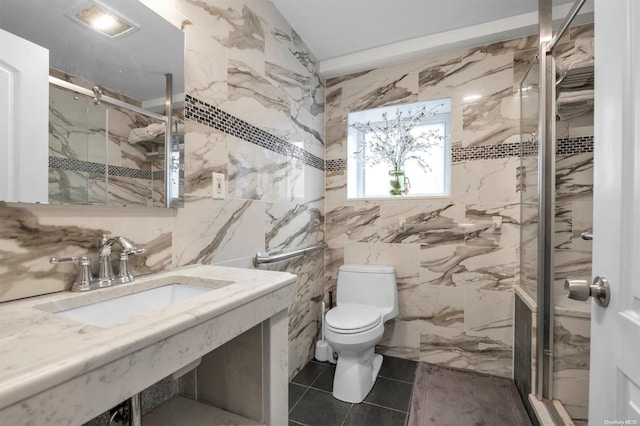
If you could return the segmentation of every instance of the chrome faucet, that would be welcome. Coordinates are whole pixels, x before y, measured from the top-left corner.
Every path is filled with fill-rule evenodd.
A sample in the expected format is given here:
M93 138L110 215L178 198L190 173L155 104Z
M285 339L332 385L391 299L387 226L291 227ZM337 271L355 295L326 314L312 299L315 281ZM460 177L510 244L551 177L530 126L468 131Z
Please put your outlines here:
M75 263L79 266L77 278L72 286L71 291L76 292L92 290L98 288L111 286L117 284L126 283L134 281L134 277L130 270L129 263L129 256L144 253L146 249L137 247L132 241L124 237L118 236L110 238L103 234L98 244L99 276L94 278L91 269L91 259L85 256L81 257L54 257L50 258L50 263L54 264L63 263ZM122 250L119 257L119 265L118 274L114 275L111 259L112 246L116 243L122 247Z
M143 248L137 248L135 244L130 240L122 236L108 237L103 234L98 243L98 252L99 272L97 282L97 287L107 287L116 284L126 283L134 281L134 277L131 272L129 266L129 255L135 255L143 253L147 250ZM114 274L111 259L111 253L113 245L117 243L122 249L119 259L119 267L117 276Z

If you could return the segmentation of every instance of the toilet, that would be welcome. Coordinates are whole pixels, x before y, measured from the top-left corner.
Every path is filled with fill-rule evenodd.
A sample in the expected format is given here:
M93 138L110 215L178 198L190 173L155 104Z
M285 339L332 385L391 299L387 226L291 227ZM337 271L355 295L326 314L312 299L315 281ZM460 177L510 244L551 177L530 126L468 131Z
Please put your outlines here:
M395 271L392 266L347 264L340 267L337 284L337 305L325 315L325 338L332 349L338 356L333 385L333 396L337 399L352 403L361 403L373 386L382 364L382 356L374 352L375 345L381 340L384 330L384 323L398 315L398 298Z

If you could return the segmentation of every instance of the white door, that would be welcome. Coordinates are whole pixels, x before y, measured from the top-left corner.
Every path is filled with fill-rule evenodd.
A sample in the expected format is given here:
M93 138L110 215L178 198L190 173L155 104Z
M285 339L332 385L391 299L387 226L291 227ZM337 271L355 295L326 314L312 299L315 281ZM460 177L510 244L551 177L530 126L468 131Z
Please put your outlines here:
M595 0L596 107L595 114L593 265L593 275L605 277L609 282L611 289L611 302L605 309L593 303L591 325L592 329L590 379L589 425L640 424L640 0Z
M0 201L27 202L48 202L48 98L49 51L44 48L0 29Z

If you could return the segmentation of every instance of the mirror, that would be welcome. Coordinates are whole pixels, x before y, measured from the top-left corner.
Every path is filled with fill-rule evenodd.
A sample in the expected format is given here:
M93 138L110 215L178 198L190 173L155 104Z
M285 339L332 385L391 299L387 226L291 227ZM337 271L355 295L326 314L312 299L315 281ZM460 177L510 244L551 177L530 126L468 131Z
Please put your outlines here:
M0 200L51 203L149 206L158 207L178 205L181 194L183 146L182 108L184 101L184 33L137 0L3 0L0 4L0 29L15 36L16 42L33 43L48 50L48 112L41 121L30 114L29 127L45 127L44 137L31 138L29 150L23 157L33 156L32 164L40 164L37 168L33 167L28 177L16 177L15 180L48 187L43 197L2 196ZM100 9L115 19L116 30L125 30L119 35L107 29L107 35L92 27ZM2 78L3 71L12 67L5 58L18 49L7 44L3 37L0 49L0 92L6 85ZM27 149L10 146L16 143L9 132L0 133L0 153ZM0 105L1 123L10 122L11 115L20 116L20 111L11 111L11 102ZM170 132L166 118L168 92L172 99ZM29 103L30 96L25 95L14 105ZM3 180L13 180L13 176L3 175ZM26 167L16 164L16 172ZM35 160L40 155L44 161Z

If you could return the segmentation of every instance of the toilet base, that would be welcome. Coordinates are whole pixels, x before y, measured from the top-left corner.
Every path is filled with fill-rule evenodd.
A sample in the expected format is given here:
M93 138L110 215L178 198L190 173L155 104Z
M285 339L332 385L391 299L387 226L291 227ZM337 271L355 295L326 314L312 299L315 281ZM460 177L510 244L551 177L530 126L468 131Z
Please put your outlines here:
M382 355L375 354L374 347L364 353L357 354L347 352L339 354L333 385L333 396L339 400L351 403L359 403L363 401L372 388L380 370L383 359Z

